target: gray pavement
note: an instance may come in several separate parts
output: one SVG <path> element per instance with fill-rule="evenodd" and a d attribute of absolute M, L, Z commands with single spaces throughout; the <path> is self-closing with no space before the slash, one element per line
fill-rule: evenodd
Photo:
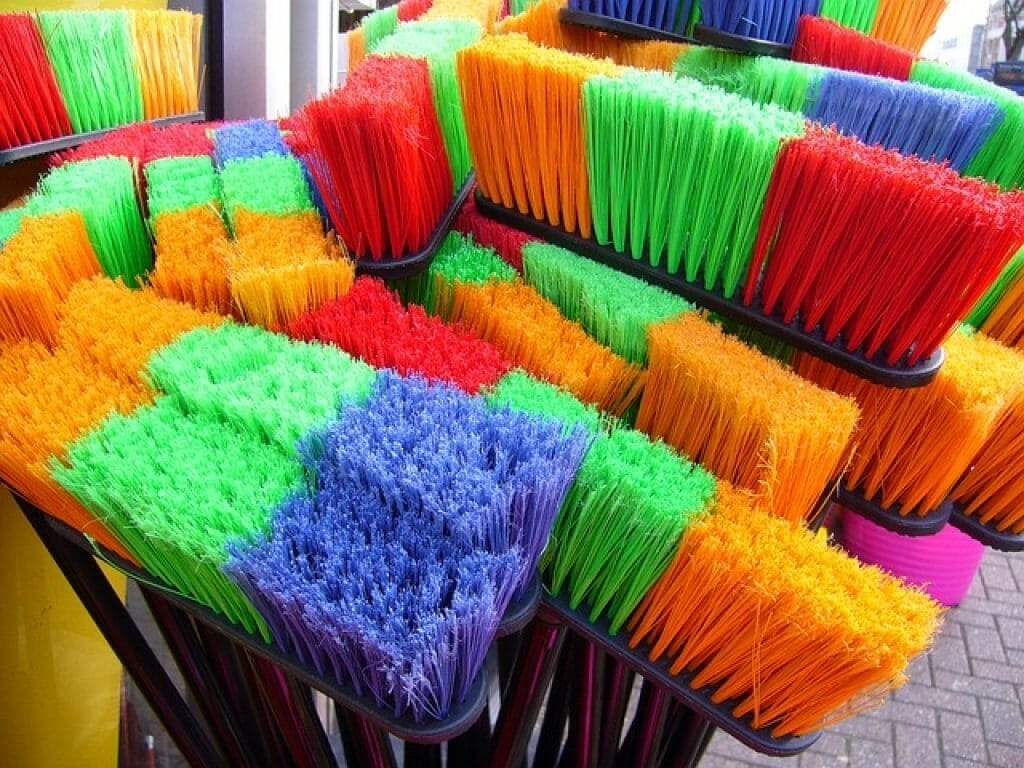
<path fill-rule="evenodd" d="M 721 732 L 716 735 L 700 768 L 742 768 L 780 766 L 807 768 L 1024 768 L 1024 554 L 1010 555 L 988 550 L 964 603 L 946 613 L 945 623 L 930 654 L 913 662 L 910 683 L 894 693 L 882 707 L 839 724 L 828 730 L 813 748 L 798 758 L 770 759 L 751 751 Z"/>

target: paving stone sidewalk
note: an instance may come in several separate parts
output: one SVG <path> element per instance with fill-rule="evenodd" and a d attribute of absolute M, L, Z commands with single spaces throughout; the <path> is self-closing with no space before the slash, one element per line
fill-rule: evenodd
<path fill-rule="evenodd" d="M 880 708 L 837 725 L 827 731 L 811 750 L 797 758 L 773 759 L 755 753 L 723 733 L 716 734 L 700 768 L 741 768 L 782 766 L 808 768 L 1024 768 L 1024 553 L 1011 555 L 988 550 L 965 602 L 946 613 L 945 623 L 930 655 L 917 659 L 910 670 L 911 681 Z"/>

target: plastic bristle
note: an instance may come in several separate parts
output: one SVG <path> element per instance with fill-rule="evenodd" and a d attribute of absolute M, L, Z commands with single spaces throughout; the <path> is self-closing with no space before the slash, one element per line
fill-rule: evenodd
<path fill-rule="evenodd" d="M 211 204 L 160 213 L 154 218 L 153 225 L 156 258 L 154 270 L 149 275 L 148 282 L 160 296 L 190 304 L 198 309 L 224 315 L 232 314 L 234 307 L 228 275 L 228 264 L 231 259 L 232 246 L 227 229 L 217 209 Z"/>
<path fill-rule="evenodd" d="M 811 381 L 857 401 L 863 412 L 853 439 L 857 447 L 843 482 L 849 489 L 859 491 L 868 499 L 879 497 L 884 507 L 898 507 L 901 515 L 924 515 L 935 510 L 949 495 L 955 482 L 968 468 L 990 434 L 996 419 L 1009 403 L 1024 390 L 1024 357 L 979 334 L 955 333 L 946 343 L 947 360 L 935 380 L 922 388 L 899 390 L 872 384 L 810 356 L 798 354 L 794 369 Z"/>
<path fill-rule="evenodd" d="M 754 492 L 759 506 L 777 516 L 796 522 L 809 519 L 818 511 L 815 504 L 843 469 L 851 448 L 850 441 L 859 413 L 854 401 L 813 385 L 778 363 L 726 334 L 696 313 L 688 313 L 671 322 L 653 326 L 648 331 L 650 361 L 647 381 L 636 422 L 637 428 L 674 446 L 722 479 Z"/>
<path fill-rule="evenodd" d="M 517 282 L 491 281 L 480 286 L 456 281 L 451 287 L 451 296 L 445 299 L 443 313 L 450 320 L 466 324 L 483 338 L 495 344 L 515 363 L 539 378 L 562 386 L 584 401 L 598 405 L 604 411 L 620 417 L 638 399 L 644 384 L 645 374 L 639 366 L 631 364 L 590 338 L 581 326 L 564 318 L 555 307 L 532 288 Z"/>
<path fill-rule="evenodd" d="M 518 272 L 522 273 L 522 248 L 526 243 L 533 242 L 534 238 L 516 229 L 502 224 L 482 215 L 478 210 L 471 196 L 462 207 L 453 225 L 453 230 L 472 236 L 473 240 L 481 245 L 494 249 L 501 258 Z"/>
<path fill-rule="evenodd" d="M 986 333 L 990 336 L 1015 346 L 1020 333 L 1000 333 L 1001 329 L 997 328 L 997 320 L 1002 322 L 1016 314 L 1012 309 L 1008 312 L 1008 308 L 1004 301 L 1013 302 L 1012 296 L 1020 289 L 1016 287 L 1024 275 L 1024 248 L 1016 253 L 972 310 L 965 322 L 976 329 L 987 328 Z M 989 325 L 989 321 L 994 315 L 998 318 Z M 1024 324 L 1024 314 L 1020 320 Z"/>
<path fill-rule="evenodd" d="M 410 22 L 418 19 L 431 8 L 434 0 L 401 0 L 397 5 L 398 22 Z"/>
<path fill-rule="evenodd" d="M 793 58 L 797 61 L 904 81 L 909 80 L 916 56 L 910 51 L 868 36 L 865 29 L 855 24 L 845 24 L 831 21 L 825 12 L 825 4 L 835 4 L 823 0 L 822 17 L 804 16 L 799 20 L 797 32 L 793 47 Z"/>
<path fill-rule="evenodd" d="M 818 18 L 822 18 L 834 22 L 838 25 L 857 31 L 866 35 L 871 32 L 878 12 L 878 0 L 821 0 Z M 803 16 L 800 21 L 807 19 L 815 19 L 815 16 Z"/>
<path fill-rule="evenodd" d="M 202 16 L 185 11 L 166 11 L 136 11 L 128 13 L 129 25 L 133 37 L 136 67 L 139 76 L 146 120 L 172 115 L 190 113 L 198 110 L 200 74 L 199 69 Z"/>
<path fill-rule="evenodd" d="M 430 380 L 449 383 L 470 394 L 476 394 L 481 388 L 492 386 L 512 367 L 497 347 L 459 328 L 447 325 L 418 306 L 402 307 L 396 295 L 380 280 L 364 277 L 359 279 L 345 296 L 299 317 L 289 325 L 288 333 L 295 338 L 331 343 L 378 368 L 389 368 L 403 375 L 417 374 Z"/>
<path fill-rule="evenodd" d="M 585 79 L 600 74 L 614 74 L 617 68 L 609 61 L 603 62 L 537 46 L 518 34 L 490 37 L 458 53 L 458 68 L 470 148 L 479 186 L 488 199 L 519 210 L 588 238 L 591 234 L 590 194 L 585 153 L 584 117 L 579 107 Z"/>
<path fill-rule="evenodd" d="M 4 104 L 0 112 L 0 149 L 43 141 L 71 134 L 72 128 L 66 105 L 47 57 L 39 31 L 32 17 L 26 14 L 6 13 L 0 16 L 0 103 Z"/>
<path fill-rule="evenodd" d="M 239 209 L 261 214 L 273 214 L 280 217 L 314 211 L 303 167 L 296 157 L 271 154 L 231 161 L 221 168 L 219 177 L 225 209 L 234 232 L 239 235 L 239 226 L 236 220 Z"/>
<path fill-rule="evenodd" d="M 548 300 L 558 306 L 563 315 L 581 325 L 591 337 L 630 362 L 642 365 L 647 362 L 647 329 L 650 325 L 661 322 L 693 309 L 692 305 L 675 295 L 559 247 L 534 241 L 523 247 L 523 257 L 526 281 Z"/>
<path fill-rule="evenodd" d="M 504 0 L 434 0 L 430 8 L 420 18 L 424 21 L 466 19 L 475 21 L 485 33 L 490 33 L 502 10 Z"/>
<path fill-rule="evenodd" d="M 144 167 L 154 160 L 172 157 L 213 156 L 213 142 L 208 133 L 208 123 L 185 123 L 160 127 L 144 123 L 119 128 L 56 156 L 56 164 L 60 164 L 110 156 L 136 160 Z"/>
<path fill-rule="evenodd" d="M 84 220 L 80 213 L 68 211 L 40 216 L 27 216 L 21 219 L 19 228 L 0 251 L 0 340 L 11 342 L 27 338 L 53 347 L 57 341 L 58 323 L 57 310 L 76 282 L 101 274 L 100 265 L 89 239 Z"/>
<path fill-rule="evenodd" d="M 652 660 L 667 656 L 673 672 L 694 671 L 693 688 L 711 687 L 713 702 L 730 704 L 735 717 L 750 717 L 755 728 L 768 728 L 775 737 L 807 734 L 881 703 L 887 693 L 907 681 L 906 668 L 912 658 L 928 649 L 939 625 L 940 607 L 924 595 L 874 567 L 868 567 L 827 544 L 826 537 L 751 511 L 747 500 L 720 485 L 715 512 L 689 527 L 674 559 L 631 619 L 632 644 L 649 643 Z"/>
<path fill-rule="evenodd" d="M 678 80 L 660 73 L 628 72 L 619 78 L 593 77 L 584 84 L 582 110 L 586 119 L 586 142 L 595 239 L 684 278 L 732 298 L 747 274 L 767 191 L 780 146 L 803 133 L 804 119 L 771 106 L 761 107 L 739 97 L 685 78 Z M 648 136 L 660 135 L 662 151 L 651 152 Z"/>
<path fill-rule="evenodd" d="M 732 0 L 701 0 L 701 24 L 735 35 L 785 44 L 793 44 L 798 19 L 805 15 L 817 15 L 822 0 L 757 0 L 739 3 Z"/>
<path fill-rule="evenodd" d="M 214 133 L 215 153 L 218 165 L 223 168 L 229 161 L 251 159 L 268 155 L 288 155 L 288 149 L 277 126 L 272 122 L 265 120 L 251 120 L 239 123 L 228 124 L 218 128 Z"/>
<path fill-rule="evenodd" d="M 628 0 L 624 2 L 609 4 L 601 0 L 569 0 L 569 8 L 661 30 L 672 33 L 685 34 L 695 0 Z"/>
<path fill-rule="evenodd" d="M 878 148 L 815 127 L 803 138 L 785 143 L 775 167 L 743 300 L 749 306 L 759 294 L 758 307 L 791 323 L 798 316 L 805 331 L 821 326 L 827 342 L 839 340 L 847 350 L 862 350 L 867 358 L 912 364 L 930 357 L 979 299 L 1023 241 L 1022 197 L 970 179 L 960 178 L 953 170 Z"/>
<path fill-rule="evenodd" d="M 578 425 L 584 426 L 588 431 L 595 434 L 605 427 L 607 420 L 594 406 L 583 402 L 566 390 L 535 378 L 518 369 L 502 377 L 487 394 L 487 401 L 494 408 L 504 408 L 536 414 L 558 421 L 570 430 Z"/>
<path fill-rule="evenodd" d="M 152 265 L 152 250 L 138 205 L 134 169 L 125 158 L 99 158 L 66 164 L 52 170 L 42 178 L 27 207 L 34 214 L 67 211 L 80 211 L 85 221 L 91 242 L 105 274 L 111 277 L 123 279 L 129 286 L 136 287 Z"/>
<path fill-rule="evenodd" d="M 452 176 L 432 97 L 429 68 L 426 61 L 396 56 L 370 57 L 346 82 L 344 87 L 304 107 L 301 143 L 296 148 L 308 166 L 330 216 L 331 224 L 352 253 L 377 260 L 401 257 L 417 251 L 427 243 L 452 199 Z"/>
<path fill-rule="evenodd" d="M 878 8 L 874 24 L 870 36 L 907 49 L 916 54 L 921 52 L 925 44 L 934 33 L 939 19 L 949 4 L 949 0 L 920 0 L 914 3 L 908 3 L 903 0 L 878 0 Z"/>
<path fill-rule="evenodd" d="M 145 167 L 147 202 L 150 219 L 154 222 L 163 212 L 178 212 L 198 206 L 209 206 L 219 209 L 220 201 L 220 185 L 212 160 L 207 156 L 167 157 L 153 161 Z"/>

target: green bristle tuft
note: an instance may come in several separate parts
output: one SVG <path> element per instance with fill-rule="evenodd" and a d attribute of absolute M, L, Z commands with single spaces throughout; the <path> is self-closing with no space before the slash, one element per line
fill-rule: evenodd
<path fill-rule="evenodd" d="M 818 16 L 832 20 L 843 26 L 857 30 L 865 34 L 870 34 L 878 12 L 879 0 L 822 0 Z"/>
<path fill-rule="evenodd" d="M 516 270 L 501 259 L 493 249 L 479 245 L 470 236 L 453 231 L 447 235 L 435 253 L 431 266 L 426 272 L 391 284 L 405 303 L 421 304 L 430 314 L 437 314 L 436 302 L 438 281 L 451 286 L 457 282 L 477 284 L 484 284 L 493 279 L 511 281 L 518 277 Z"/>
<path fill-rule="evenodd" d="M 255 213 L 286 215 L 313 210 L 311 198 L 300 162 L 292 156 L 266 154 L 262 156 L 248 159 L 229 161 L 220 171 L 223 199 L 230 219 L 234 217 L 237 209 L 242 208 Z"/>
<path fill-rule="evenodd" d="M 539 0 L 511 0 L 510 7 L 510 11 L 511 15 L 517 15 L 524 13 L 539 2 Z"/>
<path fill-rule="evenodd" d="M 513 410 L 542 415 L 562 422 L 568 429 L 580 424 L 595 434 L 606 426 L 606 419 L 595 406 L 582 402 L 569 392 L 557 386 L 537 379 L 522 370 L 515 370 L 505 375 L 487 395 L 488 404 L 495 408 L 509 408 Z"/>
<path fill-rule="evenodd" d="M 0 249 L 12 237 L 16 234 L 20 226 L 22 218 L 27 214 L 27 209 L 23 207 L 0 210 Z"/>
<path fill-rule="evenodd" d="M 193 207 L 219 203 L 220 188 L 215 168 L 211 159 L 205 155 L 184 157 L 169 157 L 150 162 L 145 169 L 150 220 L 155 220 L 160 213 L 184 210 Z"/>
<path fill-rule="evenodd" d="M 272 509 L 303 485 L 303 470 L 298 460 L 278 448 L 215 418 L 200 413 L 183 413 L 171 398 L 161 398 L 155 405 L 138 410 L 133 417 L 111 416 L 99 428 L 70 446 L 67 466 L 54 464 L 53 476 L 116 534 L 151 573 L 243 626 L 248 632 L 258 632 L 269 642 L 269 632 L 259 613 L 219 568 L 227 561 L 227 545 L 267 534 Z"/>
<path fill-rule="evenodd" d="M 554 593 L 567 589 L 571 607 L 589 604 L 591 621 L 607 614 L 612 634 L 617 632 L 673 558 L 680 538 L 690 523 L 705 512 L 715 492 L 716 481 L 710 473 L 683 458 L 662 443 L 653 443 L 643 434 L 632 430 L 616 429 L 609 434 L 599 436 L 591 447 L 555 525 L 543 564 Z"/>
<path fill-rule="evenodd" d="M 995 85 L 969 73 L 952 69 L 936 62 L 918 59 L 913 65 L 910 80 L 937 88 L 956 91 L 989 99 L 998 105 L 1002 114 L 1002 119 L 995 130 L 968 165 L 963 174 L 969 176 L 976 176 L 998 184 L 1004 189 L 1024 186 L 1024 142 L 1020 138 L 1024 133 L 1024 100 L 1009 90 Z"/>
<path fill-rule="evenodd" d="M 1017 282 L 1024 271 L 1024 249 L 1020 249 L 1012 258 L 966 318 L 965 322 L 974 328 L 980 329 L 998 304 L 1009 287 Z"/>
<path fill-rule="evenodd" d="M 461 186 L 472 169 L 456 72 L 455 57 L 457 51 L 474 43 L 482 37 L 482 28 L 474 20 L 445 20 L 417 22 L 399 25 L 396 32 L 385 39 L 373 50 L 375 54 L 394 54 L 427 59 L 431 76 L 433 101 L 443 135 L 453 178 L 453 190 Z"/>
<path fill-rule="evenodd" d="M 751 347 L 755 347 L 767 356 L 775 359 L 787 365 L 791 363 L 794 352 L 793 347 L 775 338 L 762 333 L 741 322 L 709 312 L 708 319 L 715 323 L 729 334 L 739 339 Z"/>
<path fill-rule="evenodd" d="M 647 360 L 647 327 L 694 308 L 681 298 L 662 289 L 556 246 L 533 241 L 524 246 L 522 252 L 526 281 L 562 310 L 563 315 L 581 324 L 590 336 L 631 362 L 645 364 Z"/>
<path fill-rule="evenodd" d="M 782 141 L 803 134 L 804 118 L 772 106 L 758 106 L 746 99 L 686 78 L 676 79 L 662 73 L 633 71 L 616 78 L 592 77 L 583 86 L 589 180 L 596 239 L 674 274 L 682 272 L 688 282 L 698 282 L 731 298 L 747 273 L 769 182 Z"/>
<path fill-rule="evenodd" d="M 825 70 L 819 66 L 770 57 L 757 57 L 706 47 L 692 46 L 681 54 L 674 65 L 676 73 L 745 97 L 759 104 L 774 104 L 790 112 L 801 113 L 812 103 Z"/>
<path fill-rule="evenodd" d="M 135 177 L 132 165 L 124 158 L 106 157 L 65 164 L 52 170 L 42 179 L 28 205 L 29 213 L 36 214 L 78 209 L 83 215 L 91 242 L 105 274 L 113 278 L 122 278 L 129 287 L 138 287 L 141 278 L 152 266 L 153 257 L 150 243 L 136 199 Z"/>
<path fill-rule="evenodd" d="M 140 81 L 135 65 L 135 52 L 127 15 L 124 11 L 93 11 L 86 13 L 45 12 L 38 15 L 41 34 L 75 133 L 82 133 L 144 120 L 144 106 Z"/>
<path fill-rule="evenodd" d="M 227 323 L 216 329 L 196 329 L 155 354 L 149 361 L 147 372 L 153 384 L 174 397 L 184 410 L 227 421 L 240 430 L 253 434 L 287 452 L 294 452 L 297 441 L 313 428 L 324 424 L 334 418 L 342 401 L 362 402 L 368 395 L 376 376 L 374 369 L 333 347 L 295 341 L 261 329 Z"/>
<path fill-rule="evenodd" d="M 392 6 L 385 9 L 377 10 L 369 14 L 362 20 L 360 27 L 363 32 L 365 44 L 365 49 L 367 54 L 374 52 L 379 43 L 387 37 L 395 33 L 398 26 L 398 19 L 397 6 Z"/>

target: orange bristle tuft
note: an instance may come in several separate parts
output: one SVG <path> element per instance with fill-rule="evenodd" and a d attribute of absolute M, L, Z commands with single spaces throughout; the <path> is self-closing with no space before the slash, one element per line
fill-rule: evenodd
<path fill-rule="evenodd" d="M 167 116 L 190 113 L 198 111 L 199 83 L 199 64 L 202 16 L 187 11 L 133 11 L 128 14 L 129 25 L 135 42 L 136 68 L 139 76 L 146 120 Z"/>
<path fill-rule="evenodd" d="M 1024 357 L 979 334 L 956 333 L 946 343 L 947 358 L 935 381 L 917 389 L 893 389 L 871 383 L 808 355 L 798 355 L 793 367 L 803 376 L 826 388 L 856 399 L 863 413 L 854 438 L 857 447 L 843 484 L 869 499 L 879 498 L 883 507 L 898 508 L 901 515 L 927 515 L 942 503 L 990 435 L 995 421 L 1008 402 L 1024 389 Z"/>
<path fill-rule="evenodd" d="M 675 447 L 722 479 L 754 492 L 759 505 L 768 512 L 791 521 L 808 520 L 817 512 L 816 503 L 845 466 L 858 413 L 855 403 L 803 380 L 779 363 L 727 334 L 696 313 L 686 313 L 674 320 L 648 328 L 649 376 L 637 418 L 637 428 Z"/>
<path fill-rule="evenodd" d="M 14 341 L 24 338 L 40 341 L 52 347 L 57 339 L 57 307 L 77 281 L 101 274 L 101 268 L 88 236 L 84 220 L 80 212 L 69 212 L 24 217 L 19 229 L 0 252 L 0 340 Z"/>
<path fill-rule="evenodd" d="M 687 45 L 664 41 L 645 41 L 631 40 L 582 27 L 561 23 L 558 18 L 558 11 L 567 4 L 564 0 L 540 0 L 524 12 L 501 21 L 497 31 L 504 34 L 515 33 L 525 34 L 532 42 L 547 47 L 598 58 L 609 58 L 619 65 L 671 72 L 677 60 Z"/>
<path fill-rule="evenodd" d="M 674 562 L 654 585 L 630 620 L 631 646 L 648 643 L 652 660 L 668 655 L 674 675 L 686 670 L 696 673 L 691 683 L 695 690 L 710 686 L 714 703 L 729 703 L 735 717 L 750 717 L 755 728 L 768 728 L 776 738 L 810 733 L 882 703 L 887 692 L 905 683 L 908 661 L 928 648 L 939 624 L 940 607 L 925 595 L 875 568 L 865 566 L 828 544 L 824 533 L 816 534 L 751 510 L 752 501 L 720 484 L 717 511 L 691 526 L 683 537 Z"/>
<path fill-rule="evenodd" d="M 236 242 L 227 262 L 232 296 L 243 318 L 270 330 L 280 330 L 301 315 L 345 294 L 351 286 L 355 276 L 353 263 L 345 258 L 343 249 L 333 236 L 323 234 L 319 218 L 312 212 L 281 216 L 257 213 L 240 208 L 235 215 Z"/>
<path fill-rule="evenodd" d="M 457 64 L 469 143 L 480 188 L 487 199 L 547 221 L 551 224 L 590 238 L 592 226 L 581 102 L 583 81 L 594 74 L 614 74 L 616 67 L 611 61 L 600 61 L 536 46 L 520 35 L 489 36 L 474 46 L 458 51 Z M 519 137 L 513 142 L 499 137 Z"/>
<path fill-rule="evenodd" d="M 920 53 L 925 44 L 935 31 L 938 22 L 950 0 L 922 0 L 912 3 L 901 0 L 879 0 L 877 13 L 871 36 L 909 50 L 915 54 Z"/>
<path fill-rule="evenodd" d="M 1002 296 L 980 328 L 985 334 L 1005 345 L 1024 349 L 1024 273 L 1022 273 L 1008 286 Z"/>
<path fill-rule="evenodd" d="M 158 215 L 153 224 L 156 260 L 155 268 L 149 276 L 149 281 L 155 291 L 161 296 L 190 304 L 198 309 L 228 315 L 232 313 L 233 304 L 226 266 L 231 256 L 232 244 L 220 215 L 212 206 L 198 206 L 179 211 L 168 211 Z"/>
<path fill-rule="evenodd" d="M 199 311 L 188 305 L 160 297 L 149 290 L 130 290 L 121 283 L 104 278 L 95 278 L 76 284 L 58 311 L 60 325 L 58 339 L 60 346 L 78 352 L 94 361 L 98 369 L 127 382 L 140 385 L 145 381 L 143 371 L 151 354 L 193 328 L 201 327 L 215 327 L 225 321 L 224 317 Z"/>
<path fill-rule="evenodd" d="M 564 318 L 555 307 L 532 288 L 522 283 L 493 280 L 481 285 L 458 282 L 450 285 L 439 279 L 436 284 L 438 293 L 436 304 L 450 321 L 462 323 L 499 348 L 515 363 L 537 377 L 567 389 L 580 399 L 615 415 L 621 415 L 639 398 L 646 375 L 639 366 L 633 365 L 591 339 L 579 325 Z"/>
<path fill-rule="evenodd" d="M 1000 530 L 1018 535 L 1024 533 L 1024 394 L 1019 394 L 1001 414 L 985 443 L 971 461 L 970 466 L 953 489 L 952 496 L 966 514 Z"/>
<path fill-rule="evenodd" d="M 140 383 L 126 382 L 97 369 L 92 360 L 75 349 L 59 349 L 53 354 L 38 342 L 25 341 L 11 345 L 0 343 L 0 409 L 5 415 L 0 433 L 0 477 L 14 490 L 36 506 L 78 530 L 82 531 L 121 556 L 134 561 L 116 539 L 83 508 L 80 503 L 51 478 L 48 466 L 51 458 L 64 458 L 67 446 L 97 426 L 109 414 L 115 412 L 128 414 L 151 399 L 151 393 Z"/>
<path fill-rule="evenodd" d="M 912 67 L 916 58 L 912 52 L 866 35 L 822 17 L 806 15 L 800 18 L 793 47 L 793 60 L 904 81 L 909 80 Z"/>

